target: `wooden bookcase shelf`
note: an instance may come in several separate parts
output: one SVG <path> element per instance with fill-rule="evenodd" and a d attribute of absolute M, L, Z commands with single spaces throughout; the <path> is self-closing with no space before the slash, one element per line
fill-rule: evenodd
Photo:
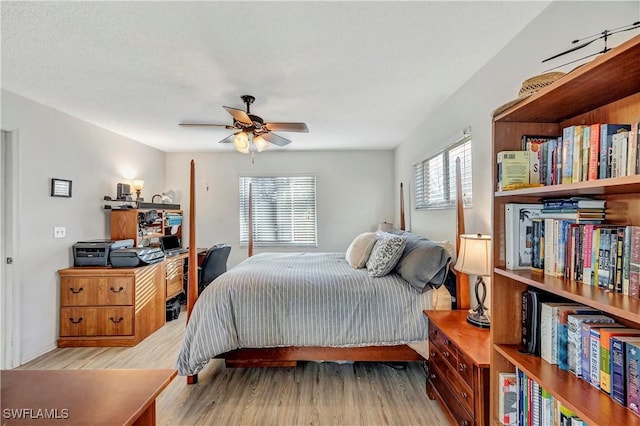
<path fill-rule="evenodd" d="M 533 287 L 600 310 L 629 326 L 640 328 L 640 299 L 605 291 L 596 287 L 527 270 L 510 270 L 505 268 L 505 203 L 536 203 L 545 198 L 573 196 L 590 196 L 607 200 L 606 222 L 627 225 L 640 225 L 640 175 L 568 184 L 523 189 L 493 193 L 493 262 L 491 311 L 492 315 L 491 342 L 491 420 L 498 425 L 499 373 L 521 369 L 591 426 L 610 424 L 640 425 L 640 417 L 581 379 L 535 356 L 523 354 L 518 351 L 521 339 L 521 294 L 528 288 Z M 588 64 L 580 67 L 539 92 L 495 117 L 493 121 L 493 158 L 494 182 L 496 182 L 497 152 L 521 149 L 521 136 L 526 135 L 561 136 L 563 127 L 599 123 L 634 123 L 640 121 L 640 67 L 631 65 L 640 63 L 640 36 L 636 36 Z"/>
<path fill-rule="evenodd" d="M 562 370 L 555 365 L 550 364 L 539 357 L 519 352 L 519 347 L 515 345 L 495 345 L 495 351 L 525 372 L 530 377 L 539 383 L 544 383 L 545 389 L 559 399 L 590 425 L 601 425 L 610 424 L 615 419 L 616 424 L 629 426 L 640 425 L 640 418 L 624 407 L 612 401 L 609 396 L 595 388 L 585 381 L 577 378 L 571 373 Z"/>

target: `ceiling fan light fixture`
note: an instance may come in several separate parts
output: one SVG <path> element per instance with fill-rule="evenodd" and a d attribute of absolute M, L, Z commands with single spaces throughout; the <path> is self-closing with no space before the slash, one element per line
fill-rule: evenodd
<path fill-rule="evenodd" d="M 249 153 L 249 138 L 246 132 L 239 132 L 235 137 L 233 140 L 233 143 L 237 151 L 243 153 Z"/>
<path fill-rule="evenodd" d="M 258 152 L 261 152 L 269 147 L 269 142 L 265 140 L 262 136 L 259 135 L 254 137 L 253 142 Z"/>

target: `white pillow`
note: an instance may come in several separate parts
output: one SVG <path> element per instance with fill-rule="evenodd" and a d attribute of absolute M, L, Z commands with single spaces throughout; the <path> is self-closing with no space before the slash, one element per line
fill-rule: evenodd
<path fill-rule="evenodd" d="M 379 231 L 377 240 L 366 264 L 369 275 L 373 277 L 381 277 L 386 275 L 393 270 L 402 255 L 407 242 L 407 236 L 401 236 Z"/>
<path fill-rule="evenodd" d="M 347 250 L 345 258 L 352 268 L 364 268 L 369 258 L 376 241 L 376 234 L 373 232 L 366 232 L 357 236 L 352 242 Z"/>

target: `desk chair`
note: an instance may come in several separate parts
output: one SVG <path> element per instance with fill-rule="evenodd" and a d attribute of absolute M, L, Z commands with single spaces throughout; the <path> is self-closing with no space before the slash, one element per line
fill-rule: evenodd
<path fill-rule="evenodd" d="M 227 260 L 230 254 L 231 246 L 226 244 L 217 244 L 208 249 L 208 250 L 199 269 L 198 280 L 198 295 L 216 278 L 227 270 Z"/>

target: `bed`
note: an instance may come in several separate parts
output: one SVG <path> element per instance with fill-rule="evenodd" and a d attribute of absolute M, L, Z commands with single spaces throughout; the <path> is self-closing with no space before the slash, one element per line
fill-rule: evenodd
<path fill-rule="evenodd" d="M 227 367 L 272 366 L 293 366 L 299 361 L 424 361 L 428 356 L 424 346 L 426 338 L 426 318 L 421 314 L 423 310 L 435 308 L 438 303 L 451 306 L 449 292 L 444 284 L 455 282 L 451 290 L 457 294 L 457 308 L 465 308 L 469 306 L 461 279 L 451 280 L 454 271 L 449 268 L 450 255 L 437 244 L 424 243 L 424 238 L 403 230 L 376 235 L 375 241 L 385 237 L 390 245 L 404 240 L 399 261 L 394 262 L 392 272 L 372 277 L 372 268 L 356 268 L 346 260 L 345 253 L 264 253 L 253 256 L 253 245 L 250 237 L 248 258 L 219 277 L 203 291 L 197 303 L 196 260 L 195 249 L 189 252 L 189 283 L 187 306 L 187 328 L 176 366 L 180 375 L 187 375 L 187 383 L 197 383 L 197 373 L 213 358 L 223 358 Z M 420 244 L 421 250 L 436 254 L 426 277 L 432 281 L 426 289 L 423 276 L 419 285 L 406 277 L 405 270 L 416 275 L 415 266 L 400 268 L 402 261 L 409 262 L 404 246 L 412 242 Z M 194 195 L 195 165 L 192 160 L 189 247 L 195 247 L 195 200 Z M 371 256 L 377 259 L 385 256 L 377 241 Z M 401 229 L 404 223 L 403 193 L 401 188 Z M 464 232 L 464 224 L 461 218 L 458 222 L 458 235 Z M 250 202 L 249 227 L 252 227 Z M 459 218 L 463 209 L 459 204 L 458 212 Z"/>

